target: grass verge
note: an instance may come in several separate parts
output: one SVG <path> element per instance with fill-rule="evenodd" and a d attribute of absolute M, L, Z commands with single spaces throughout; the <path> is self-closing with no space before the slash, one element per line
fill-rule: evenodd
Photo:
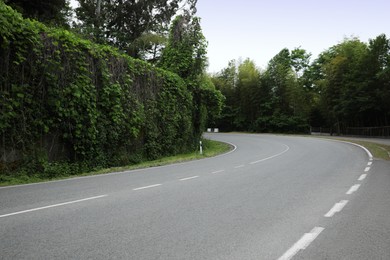
<path fill-rule="evenodd" d="M 120 172 L 144 168 L 147 168 L 161 166 L 177 163 L 201 159 L 215 156 L 221 154 L 225 153 L 232 149 L 231 145 L 224 143 L 212 140 L 204 139 L 202 147 L 203 147 L 203 153 L 204 154 L 200 155 L 198 150 L 190 153 L 180 154 L 173 156 L 166 157 L 151 161 L 147 161 L 132 165 L 117 167 L 108 168 L 90 172 L 82 173 L 75 175 L 60 176 L 53 178 L 45 178 L 38 175 L 29 176 L 25 175 L 17 175 L 13 176 L 5 175 L 0 175 L 0 186 L 5 186 L 25 184 L 49 181 L 65 179 L 76 177 L 89 176 L 109 173 L 116 172 Z"/>
<path fill-rule="evenodd" d="M 205 139 L 203 139 L 202 145 L 203 149 L 203 153 L 201 156 L 198 150 L 190 153 L 186 153 L 162 158 L 155 160 L 142 162 L 138 164 L 127 166 L 110 168 L 84 174 L 80 175 L 82 176 L 103 174 L 113 172 L 119 172 L 138 169 L 154 167 L 162 166 L 171 164 L 178 163 L 212 157 L 225 153 L 233 148 L 228 144 L 216 141 Z"/>

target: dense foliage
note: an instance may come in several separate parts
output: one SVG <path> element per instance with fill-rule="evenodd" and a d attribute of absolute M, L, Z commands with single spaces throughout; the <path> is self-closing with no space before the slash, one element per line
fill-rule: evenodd
<path fill-rule="evenodd" d="M 60 26 L 67 26 L 71 15 L 71 10 L 69 0 L 52 0 L 48 1 L 36 0 L 5 0 L 5 3 L 13 8 L 22 14 L 26 18 L 32 18 L 45 23 Z"/>
<path fill-rule="evenodd" d="M 314 61 L 313 68 L 314 76 L 311 80 L 314 88 L 320 93 L 320 100 L 318 107 L 328 124 L 334 128 L 336 132 L 342 132 L 347 127 L 374 126 L 390 126 L 390 42 L 385 35 L 380 35 L 374 39 L 370 40 L 368 44 L 356 39 L 348 39 L 322 53 L 318 59 Z"/>
<path fill-rule="evenodd" d="M 194 135 L 199 136 L 205 128 L 207 120 L 213 121 L 220 113 L 223 105 L 224 98 L 220 91 L 216 91 L 214 84 L 211 81 L 204 73 L 207 61 L 206 53 L 207 43 L 201 29 L 199 18 L 188 15 L 181 15 L 176 17 L 172 24 L 167 45 L 162 54 L 161 59 L 158 65 L 163 68 L 171 71 L 182 77 L 186 82 L 193 96 L 193 115 Z"/>
<path fill-rule="evenodd" d="M 318 58 L 310 64 L 310 55 L 305 50 L 298 48 L 291 51 L 287 49 L 282 50 L 270 60 L 267 67 L 264 71 L 260 71 L 252 61 L 248 59 L 237 64 L 234 60 L 230 62 L 227 68 L 214 75 L 212 80 L 217 88 L 221 90 L 226 97 L 226 103 L 222 114 L 216 125 L 225 131 L 236 130 L 263 132 L 309 132 L 309 126 L 330 128 L 332 132 L 340 134 L 347 133 L 346 129 L 354 127 L 377 127 L 390 125 L 390 41 L 384 34 L 366 43 L 354 38 L 345 40 L 320 54 Z"/>
<path fill-rule="evenodd" d="M 21 15 L 0 1 L 0 129 L 1 172 L 8 172 L 24 170 L 28 173 L 42 172 L 47 175 L 73 172 L 99 167 L 129 164 L 146 158 L 151 159 L 170 154 L 191 150 L 199 139 L 199 130 L 194 131 L 195 125 L 201 124 L 194 117 L 194 97 L 193 86 L 188 86 L 188 82 L 172 72 L 156 68 L 143 61 L 136 60 L 108 46 L 95 44 L 79 37 L 65 30 L 49 28 L 38 22 L 22 18 Z M 218 93 L 209 80 L 208 90 L 209 94 Z M 208 101 L 211 107 L 215 105 L 211 95 Z M 203 108 L 207 110 L 208 104 L 203 100 Z"/>
<path fill-rule="evenodd" d="M 125 52 L 133 57 L 146 59 L 154 62 L 160 54 L 161 50 L 165 43 L 165 39 L 171 21 L 179 11 L 183 12 L 189 15 L 193 15 L 196 11 L 195 7 L 197 0 L 143 0 L 139 1 L 125 0 L 99 0 L 95 1 L 87 0 L 78 0 L 80 5 L 76 10 L 77 17 L 80 22 L 76 26 L 83 34 L 93 37 L 95 41 L 107 43 L 116 47 Z"/>

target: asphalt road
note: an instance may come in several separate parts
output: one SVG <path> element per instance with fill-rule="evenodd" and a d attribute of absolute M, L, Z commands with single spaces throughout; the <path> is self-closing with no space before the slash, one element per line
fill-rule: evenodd
<path fill-rule="evenodd" d="M 371 159 L 364 149 L 350 144 L 328 140 L 302 137 L 234 134 L 210 134 L 210 138 L 235 144 L 236 148 L 233 152 L 218 157 L 169 166 L 39 184 L 0 188 L 0 259 L 224 259 L 390 259 L 390 162 Z"/>

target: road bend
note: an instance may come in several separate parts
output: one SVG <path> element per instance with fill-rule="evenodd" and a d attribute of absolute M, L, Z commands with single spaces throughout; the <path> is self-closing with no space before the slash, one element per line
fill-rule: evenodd
<path fill-rule="evenodd" d="M 348 143 L 313 138 L 275 135 L 235 134 L 207 134 L 208 138 L 230 143 L 235 147 L 234 151 L 217 157 L 173 165 L 44 183 L 0 188 L 0 259 L 224 259 L 390 259 L 390 163 L 374 159 L 362 148 Z"/>

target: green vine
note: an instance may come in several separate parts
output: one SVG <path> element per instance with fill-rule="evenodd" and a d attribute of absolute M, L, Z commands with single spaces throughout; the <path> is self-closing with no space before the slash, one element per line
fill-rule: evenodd
<path fill-rule="evenodd" d="M 48 175 L 55 175 L 54 171 L 72 173 L 93 168 L 128 164 L 143 158 L 153 158 L 190 150 L 193 143 L 193 97 L 184 80 L 175 74 L 153 67 L 145 62 L 133 59 L 108 46 L 101 45 L 85 40 L 66 30 L 49 28 L 40 23 L 22 18 L 20 14 L 0 2 L 0 153 L 0 173 L 11 174 L 18 171 L 26 171 L 30 174 L 40 173 Z M 66 165 L 61 171 L 59 165 Z"/>

